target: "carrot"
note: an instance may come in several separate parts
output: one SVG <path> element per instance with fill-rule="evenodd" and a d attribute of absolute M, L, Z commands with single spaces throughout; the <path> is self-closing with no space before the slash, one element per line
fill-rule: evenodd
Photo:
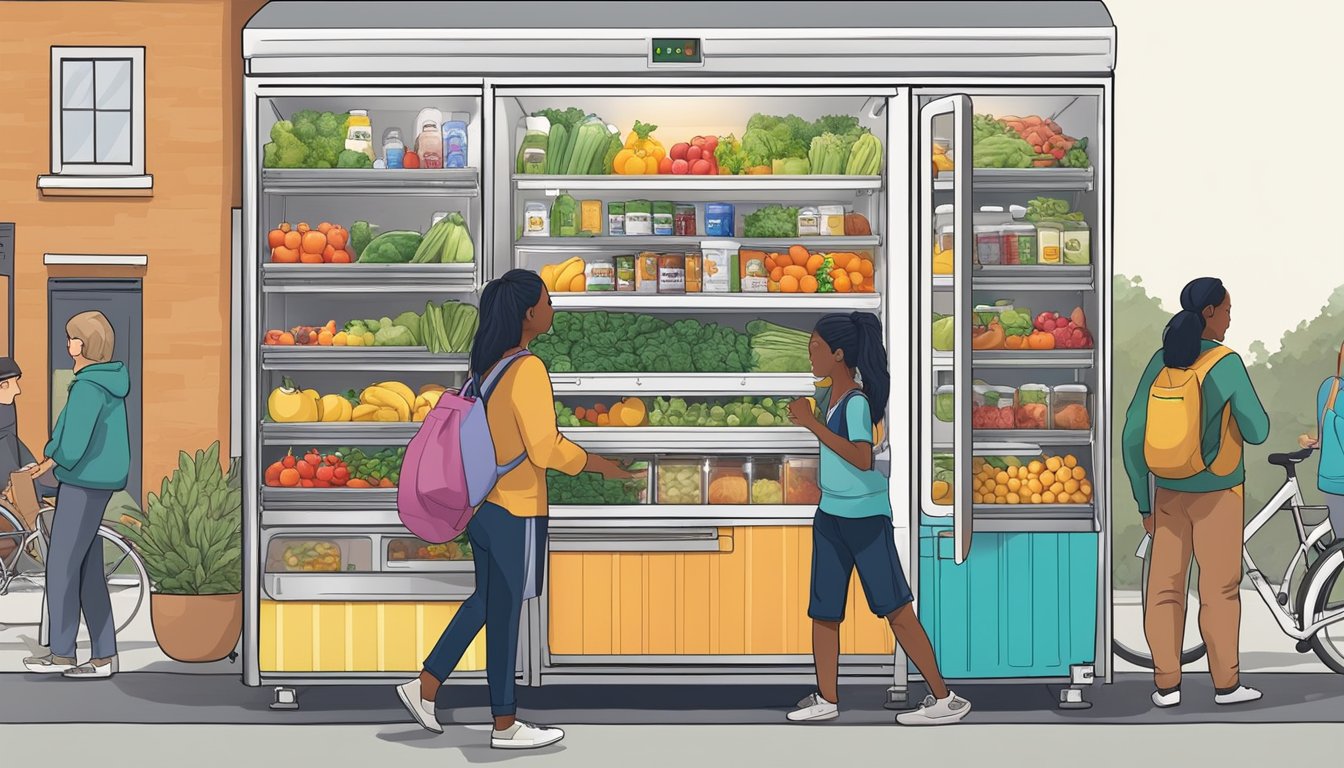
<path fill-rule="evenodd" d="M 372 486 L 367 480 L 356 478 L 352 478 L 346 484 L 346 488 L 363 489 L 371 488 Z"/>

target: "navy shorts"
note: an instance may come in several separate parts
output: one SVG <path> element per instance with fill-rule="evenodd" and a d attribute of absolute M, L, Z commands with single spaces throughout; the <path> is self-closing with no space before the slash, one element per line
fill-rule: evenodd
<path fill-rule="evenodd" d="M 807 615 L 816 621 L 840 622 L 844 620 L 848 593 L 852 572 L 857 568 L 860 581 L 871 610 L 876 616 L 885 617 L 913 601 L 913 594 L 904 575 L 895 545 L 892 518 L 882 515 L 860 518 L 847 518 L 830 515 L 818 509 L 814 519 L 811 593 Z"/>

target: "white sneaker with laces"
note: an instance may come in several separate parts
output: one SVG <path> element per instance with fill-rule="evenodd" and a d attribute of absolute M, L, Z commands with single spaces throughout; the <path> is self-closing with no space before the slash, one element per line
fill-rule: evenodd
<path fill-rule="evenodd" d="M 418 677 L 413 680 L 396 688 L 399 699 L 418 724 L 427 730 L 436 733 L 443 733 L 443 729 L 436 716 L 434 702 L 424 700 L 421 695 L 421 683 Z"/>
<path fill-rule="evenodd" d="M 788 713 L 787 720 L 794 722 L 811 722 L 832 720 L 838 717 L 838 705 L 824 699 L 819 692 L 814 692 L 797 703 L 795 711 Z"/>
<path fill-rule="evenodd" d="M 1262 692 L 1256 689 L 1247 687 L 1243 685 L 1239 685 L 1237 689 L 1227 694 L 1216 694 L 1215 699 L 1215 703 L 1219 705 L 1233 705 L 1253 702 L 1262 698 Z"/>
<path fill-rule="evenodd" d="M 497 749 L 539 749 L 556 743 L 564 739 L 564 733 L 561 729 L 544 727 L 526 723 L 522 721 L 515 721 L 514 725 L 504 731 L 492 730 L 491 739 L 491 747 Z"/>
<path fill-rule="evenodd" d="M 932 726 L 953 724 L 961 721 L 971 710 L 970 702 L 950 691 L 945 699 L 938 700 L 932 695 L 927 696 L 916 710 L 902 713 L 897 716 L 897 722 L 902 725 L 913 726 Z"/>
<path fill-rule="evenodd" d="M 1154 705 L 1159 708 L 1170 708 L 1178 706 L 1181 702 L 1181 694 L 1179 688 L 1166 694 L 1164 694 L 1159 691 L 1154 691 L 1151 698 Z"/>

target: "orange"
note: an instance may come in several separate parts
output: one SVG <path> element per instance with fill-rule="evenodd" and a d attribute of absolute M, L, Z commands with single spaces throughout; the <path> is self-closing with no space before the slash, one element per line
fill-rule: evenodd
<path fill-rule="evenodd" d="M 317 229 L 321 234 L 326 235 L 333 225 L 329 222 L 323 222 L 320 223 Z"/>
<path fill-rule="evenodd" d="M 818 288 L 818 280 L 809 274 L 801 279 L 800 284 L 801 291 L 805 293 L 816 293 Z"/>
<path fill-rule="evenodd" d="M 810 254 L 804 246 L 798 245 L 794 245 L 789 248 L 788 254 L 794 263 L 799 266 L 805 265 L 810 257 Z"/>
<path fill-rule="evenodd" d="M 866 278 L 874 276 L 874 268 L 872 262 L 867 260 L 861 260 L 858 271 Z"/>
<path fill-rule="evenodd" d="M 811 275 L 817 274 L 822 268 L 825 262 L 824 256 L 813 254 L 815 255 L 810 256 L 805 266 L 806 271 Z"/>
<path fill-rule="evenodd" d="M 848 273 L 844 270 L 839 268 L 835 268 L 830 273 L 830 277 L 835 278 L 844 277 L 848 280 Z"/>
<path fill-rule="evenodd" d="M 279 229 L 273 229 L 268 234 L 268 247 L 273 249 L 284 245 L 285 237 L 285 232 Z"/>
<path fill-rule="evenodd" d="M 779 282 L 780 286 L 780 291 L 784 293 L 795 293 L 799 291 L 799 282 L 797 278 L 787 273 Z"/>
<path fill-rule="evenodd" d="M 296 231 L 290 231 L 284 234 L 283 242 L 283 246 L 293 251 L 299 251 L 302 241 L 302 235 Z"/>
<path fill-rule="evenodd" d="M 804 267 L 796 265 L 786 266 L 783 270 L 784 275 L 793 277 L 798 280 L 800 280 L 808 274 Z"/>
<path fill-rule="evenodd" d="M 779 283 L 783 276 L 783 268 L 776 266 L 771 268 L 770 277 L 771 281 Z M 770 267 L 768 263 L 766 267 Z"/>
<path fill-rule="evenodd" d="M 854 286 L 859 286 L 864 284 L 864 276 L 859 272 L 850 270 L 849 279 Z"/>
<path fill-rule="evenodd" d="M 273 249 L 272 256 L 272 261 L 279 263 L 296 263 L 300 260 L 298 251 L 284 246 L 281 246 Z"/>
<path fill-rule="evenodd" d="M 847 276 L 842 275 L 834 278 L 834 287 L 836 292 L 843 293 L 851 292 L 853 286 Z"/>

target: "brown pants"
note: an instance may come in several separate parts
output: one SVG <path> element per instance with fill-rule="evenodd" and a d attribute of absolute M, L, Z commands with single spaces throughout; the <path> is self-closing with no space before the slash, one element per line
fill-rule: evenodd
<path fill-rule="evenodd" d="M 1199 565 L 1200 631 L 1207 648 L 1210 672 L 1217 689 L 1229 689 L 1239 685 L 1239 629 L 1241 608 L 1239 590 L 1242 573 L 1242 534 L 1245 514 L 1241 487 L 1229 490 L 1203 493 L 1186 493 L 1157 488 L 1153 513 L 1154 525 L 1149 582 L 1146 596 L 1145 633 L 1153 656 L 1156 687 L 1164 690 L 1178 687 L 1182 677 L 1180 657 L 1185 629 L 1187 587 L 1192 554 Z"/>

